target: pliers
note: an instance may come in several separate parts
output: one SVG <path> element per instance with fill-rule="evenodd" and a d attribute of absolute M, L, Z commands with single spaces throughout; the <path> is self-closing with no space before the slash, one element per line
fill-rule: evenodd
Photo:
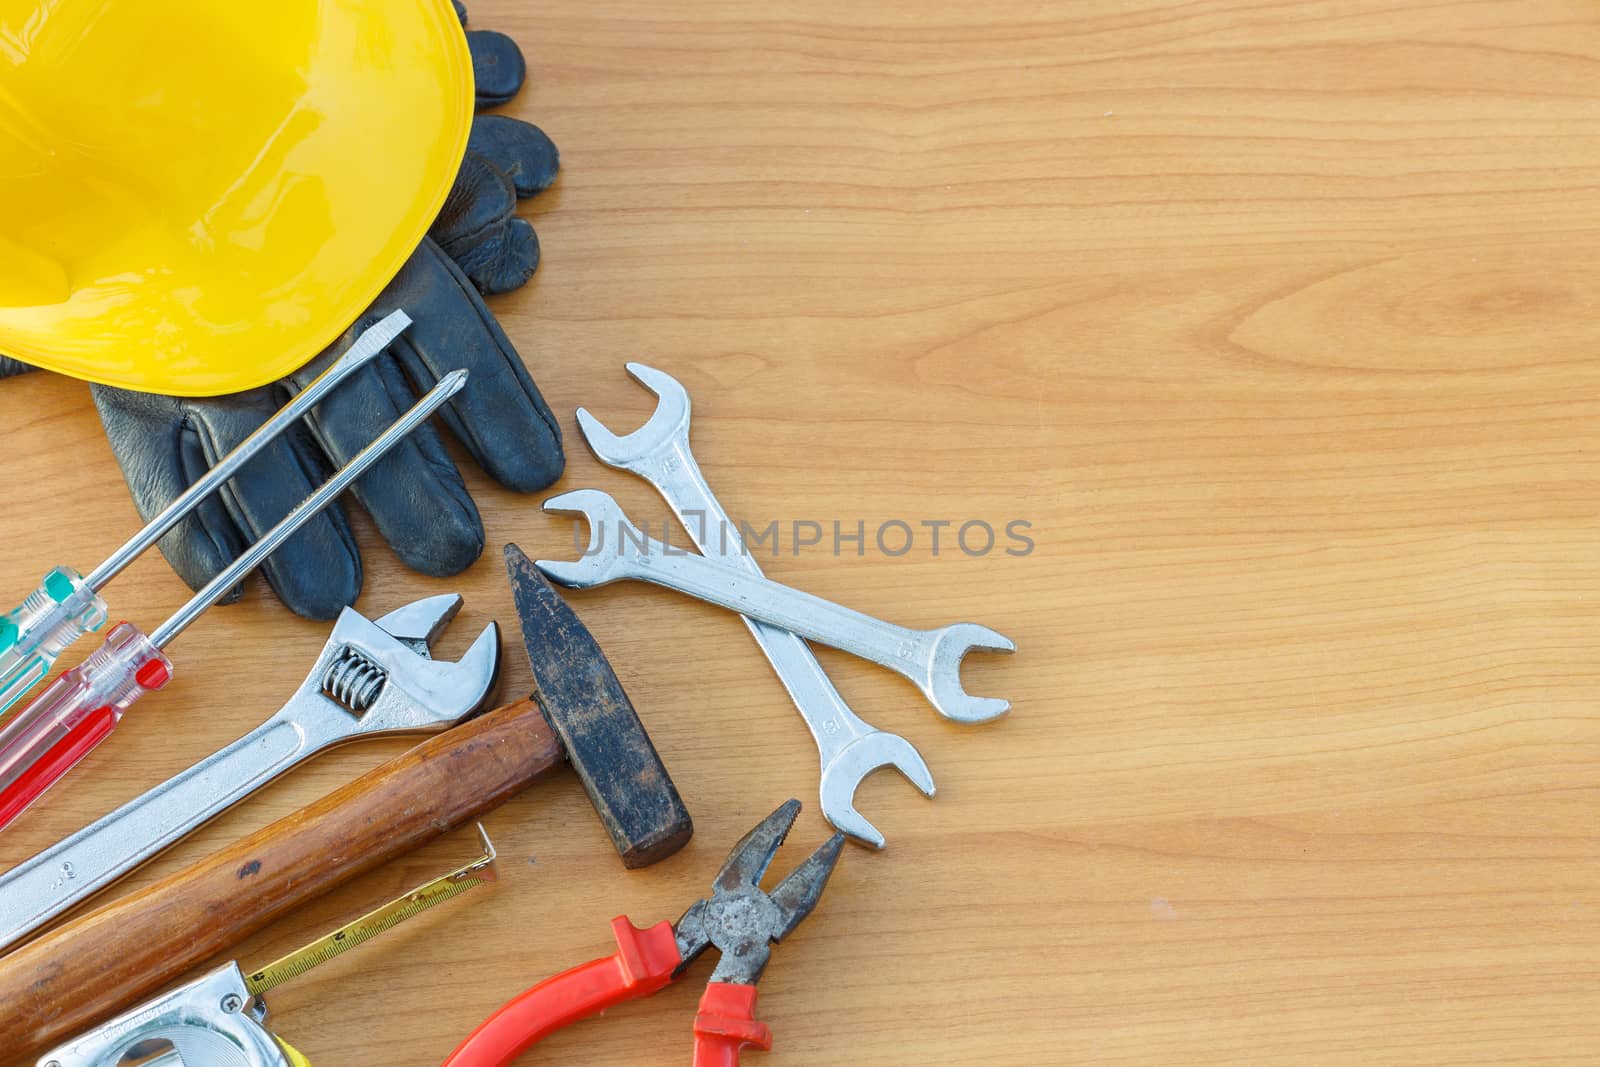
<path fill-rule="evenodd" d="M 770 1049 L 773 1037 L 767 1026 L 755 1019 L 756 985 L 771 956 L 771 945 L 786 936 L 814 909 L 839 858 L 844 836 L 836 833 L 768 893 L 760 889 L 760 881 L 802 807 L 792 798 L 753 828 L 733 850 L 715 880 L 712 895 L 691 905 L 676 924 L 663 922 L 642 930 L 625 917 L 613 919 L 612 930 L 619 946 L 616 954 L 580 965 L 537 984 L 498 1009 L 449 1056 L 443 1067 L 498 1067 L 506 1065 L 542 1038 L 576 1021 L 623 1002 L 655 993 L 683 974 L 707 948 L 716 947 L 722 955 L 702 998 L 695 1021 L 694 1067 L 737 1067 L 742 1048 Z"/>

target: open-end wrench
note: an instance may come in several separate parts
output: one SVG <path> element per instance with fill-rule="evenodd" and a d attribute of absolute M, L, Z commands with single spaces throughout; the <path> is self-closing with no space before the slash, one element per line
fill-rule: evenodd
<path fill-rule="evenodd" d="M 157 854 L 291 768 L 326 749 L 360 737 L 440 731 L 484 708 L 493 696 L 499 665 L 498 625 L 490 622 L 459 662 L 432 661 L 429 647 L 461 607 L 462 597 L 448 593 L 419 600 L 374 622 L 346 607 L 306 680 L 284 706 L 260 727 L 0 877 L 0 949 L 7 948 Z"/>
<path fill-rule="evenodd" d="M 861 780 L 877 769 L 892 766 L 928 797 L 936 792 L 932 775 L 918 750 L 902 737 L 876 729 L 857 716 L 844 701 L 804 641 L 791 632 L 745 617 L 749 629 L 786 688 L 817 743 L 821 764 L 820 805 L 825 818 L 836 828 L 857 841 L 882 849 L 885 837 L 854 808 L 854 795 Z M 759 578 L 760 566 L 744 549 L 741 538 L 701 473 L 690 446 L 691 399 L 682 385 L 668 374 L 639 363 L 627 363 L 627 372 L 659 398 L 656 410 L 644 426 L 625 436 L 614 435 L 586 410 L 579 407 L 576 418 L 590 448 L 603 463 L 631 472 L 651 483 L 666 500 L 700 550 Z M 721 528 L 718 536 L 707 535 L 712 525 Z"/>
<path fill-rule="evenodd" d="M 535 562 L 552 581 L 573 588 L 589 588 L 620 580 L 640 580 L 662 585 L 875 662 L 909 678 L 945 718 L 968 723 L 988 721 L 1009 710 L 1008 700 L 968 696 L 961 687 L 960 661 L 972 649 L 1011 654 L 1014 642 L 988 627 L 965 621 L 926 631 L 895 625 L 705 556 L 692 555 L 648 537 L 632 523 L 616 500 L 599 490 L 585 489 L 558 495 L 544 502 L 545 511 L 581 515 L 589 524 L 590 538 L 581 560 Z M 607 544 L 608 530 L 616 543 Z"/>

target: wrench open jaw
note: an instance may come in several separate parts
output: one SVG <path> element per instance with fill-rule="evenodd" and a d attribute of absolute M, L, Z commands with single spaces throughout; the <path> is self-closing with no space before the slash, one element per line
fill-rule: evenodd
<path fill-rule="evenodd" d="M 863 724 L 867 731 L 849 741 L 823 759 L 819 789 L 819 800 L 825 817 L 835 828 L 858 842 L 880 849 L 887 843 L 882 833 L 856 809 L 854 799 L 858 787 L 865 778 L 881 769 L 894 768 L 926 797 L 935 796 L 936 788 L 931 772 L 919 751 L 903 737 Z M 828 745 L 828 741 L 819 737 L 819 745 Z"/>
<path fill-rule="evenodd" d="M 689 394 L 677 380 L 666 373 L 638 362 L 629 362 L 625 365 L 629 374 L 658 398 L 657 407 L 645 424 L 631 433 L 621 436 L 614 434 L 586 409 L 581 407 L 576 410 L 577 421 L 589 447 L 602 462 L 654 481 L 653 472 L 661 470 L 663 462 L 672 456 L 687 454 L 692 408 Z"/>
<path fill-rule="evenodd" d="M 817 745 L 821 767 L 819 797 L 822 814 L 836 828 L 858 842 L 878 849 L 886 846 L 884 835 L 854 807 L 854 795 L 861 781 L 879 769 L 893 767 L 927 797 L 935 794 L 932 773 L 916 748 L 900 736 L 879 730 L 856 715 L 833 685 L 803 638 L 746 617 L 746 624 L 790 696 Z M 743 546 L 736 528 L 700 472 L 689 441 L 692 405 L 688 391 L 671 375 L 638 362 L 626 364 L 631 376 L 657 397 L 657 405 L 647 423 L 628 435 L 615 435 L 583 407 L 576 414 L 588 446 L 604 464 L 633 473 L 651 483 L 670 505 L 702 552 L 760 577 L 760 567 Z M 713 538 L 706 527 L 719 525 L 722 531 Z"/>
<path fill-rule="evenodd" d="M 647 544 L 649 539 L 633 525 L 614 498 L 598 489 L 579 489 L 548 498 L 541 507 L 548 513 L 567 514 L 582 518 L 588 526 L 589 539 L 577 561 L 536 560 L 535 565 L 555 583 L 573 589 L 588 589 L 632 578 L 636 569 L 628 557 L 622 542 L 625 531 L 631 531 Z"/>
<path fill-rule="evenodd" d="M 960 680 L 960 665 L 968 651 L 979 650 L 1010 654 L 1015 643 L 992 629 L 967 622 L 925 631 L 898 626 L 704 556 L 694 556 L 650 538 L 636 527 L 613 498 L 599 490 L 584 489 L 558 495 L 544 502 L 545 511 L 582 515 L 589 524 L 590 542 L 580 561 L 536 561 L 536 565 L 553 581 L 574 588 L 590 588 L 620 580 L 643 580 L 682 592 L 814 641 L 830 645 L 894 670 L 914 682 L 942 716 L 961 723 L 989 721 L 1009 710 L 1009 701 L 966 695 Z"/>
<path fill-rule="evenodd" d="M 1002 698 L 978 697 L 967 694 L 961 684 L 960 667 L 968 652 L 979 651 L 1008 655 L 1016 651 L 1014 642 L 989 627 L 969 622 L 959 622 L 926 632 L 933 635 L 933 648 L 926 658 L 923 676 L 914 680 L 936 707 L 948 717 L 965 722 L 984 722 L 1000 716 L 1009 711 L 1010 703 Z"/>

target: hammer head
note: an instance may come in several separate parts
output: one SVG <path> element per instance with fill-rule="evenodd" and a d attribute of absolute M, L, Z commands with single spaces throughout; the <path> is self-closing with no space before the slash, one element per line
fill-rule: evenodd
<path fill-rule="evenodd" d="M 648 865 L 679 851 L 692 835 L 692 821 L 666 769 L 613 670 L 587 629 L 527 556 L 513 543 L 504 547 L 508 573 L 536 685 L 534 697 L 559 739 L 626 867 L 635 868 Z"/>

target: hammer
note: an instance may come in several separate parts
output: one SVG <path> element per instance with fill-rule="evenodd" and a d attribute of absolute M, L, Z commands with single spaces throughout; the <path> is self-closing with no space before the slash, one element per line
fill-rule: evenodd
<path fill-rule="evenodd" d="M 506 562 L 537 689 L 529 699 L 503 706 L 432 738 L 307 807 L 126 898 L 77 918 L 0 958 L 0 1045 L 8 1059 L 43 1050 L 149 995 L 203 961 L 339 884 L 395 858 L 488 810 L 568 762 L 576 771 L 626 867 L 643 867 L 677 852 L 692 835 L 692 821 L 626 694 L 592 636 L 518 547 L 506 545 Z"/>

